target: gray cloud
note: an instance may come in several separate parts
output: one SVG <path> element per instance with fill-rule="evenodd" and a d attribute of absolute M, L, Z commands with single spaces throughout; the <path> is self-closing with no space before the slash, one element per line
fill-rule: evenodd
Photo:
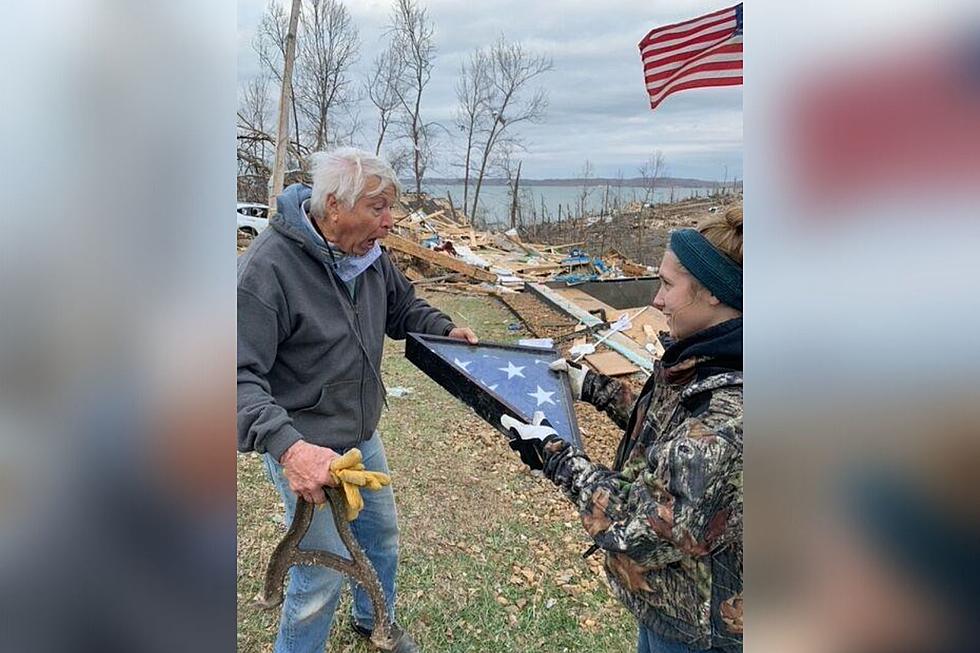
<path fill-rule="evenodd" d="M 742 175 L 741 88 L 702 89 L 674 94 L 655 111 L 648 110 L 637 43 L 653 27 L 691 18 L 727 5 L 721 2 L 618 0 L 600 3 L 582 0 L 505 0 L 476 4 L 447 0 L 430 0 L 424 3 L 436 25 L 437 56 L 432 80 L 424 98 L 423 110 L 427 119 L 449 123 L 455 103 L 453 85 L 461 62 L 476 47 L 486 46 L 503 33 L 508 40 L 520 40 L 528 50 L 552 56 L 555 69 L 543 78 L 542 84 L 549 92 L 550 105 L 545 123 L 521 127 L 529 150 L 521 156 L 526 177 L 574 177 L 588 158 L 600 176 L 614 176 L 619 168 L 628 177 L 657 149 L 664 151 L 670 175 L 722 180 L 727 165 L 729 178 Z M 347 4 L 361 34 L 362 48 L 358 71 L 365 72 L 373 58 L 385 46 L 384 29 L 390 6 L 389 1 L 373 0 Z M 259 67 L 249 42 L 267 3 L 263 0 L 239 0 L 239 80 L 249 79 Z M 372 142 L 371 119 L 366 119 L 365 143 Z M 452 156 L 452 143 L 443 144 L 445 164 Z M 452 175 L 455 169 L 444 164 L 434 173 Z"/>

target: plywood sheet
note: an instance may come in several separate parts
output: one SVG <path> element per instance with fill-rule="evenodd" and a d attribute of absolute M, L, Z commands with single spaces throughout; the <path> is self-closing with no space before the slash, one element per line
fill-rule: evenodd
<path fill-rule="evenodd" d="M 616 376 L 634 373 L 640 370 L 623 356 L 613 350 L 586 356 L 585 359 L 598 373 L 608 376 Z"/>

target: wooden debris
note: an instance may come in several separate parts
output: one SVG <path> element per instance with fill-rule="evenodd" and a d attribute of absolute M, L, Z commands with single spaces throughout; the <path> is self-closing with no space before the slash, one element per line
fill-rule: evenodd
<path fill-rule="evenodd" d="M 599 373 L 608 376 L 618 376 L 638 372 L 640 368 L 634 365 L 624 357 L 617 352 L 613 351 L 608 351 L 600 353 L 588 355 L 584 359 Z"/>
<path fill-rule="evenodd" d="M 404 269 L 405 276 L 411 281 L 414 282 L 418 282 L 423 281 L 423 276 L 415 267 L 409 266 Z"/>
<path fill-rule="evenodd" d="M 478 281 L 484 282 L 495 283 L 497 279 L 496 275 L 484 270 L 475 267 L 446 254 L 435 252 L 395 234 L 389 234 L 383 243 L 390 248 L 408 255 L 467 276 Z"/>

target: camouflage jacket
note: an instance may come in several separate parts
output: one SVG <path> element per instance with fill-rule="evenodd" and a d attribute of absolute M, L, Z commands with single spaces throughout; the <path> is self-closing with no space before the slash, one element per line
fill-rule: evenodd
<path fill-rule="evenodd" d="M 602 409 L 627 430 L 612 470 L 591 462 L 583 451 L 564 443 L 551 444 L 544 471 L 577 506 L 585 528 L 605 554 L 605 568 L 613 591 L 642 624 L 661 636 L 700 649 L 741 650 L 742 612 L 742 425 L 741 320 L 737 321 L 739 369 L 712 364 L 711 356 L 695 356 L 676 362 L 669 369 L 660 363 L 639 396 L 614 379 L 588 373 L 582 398 Z"/>

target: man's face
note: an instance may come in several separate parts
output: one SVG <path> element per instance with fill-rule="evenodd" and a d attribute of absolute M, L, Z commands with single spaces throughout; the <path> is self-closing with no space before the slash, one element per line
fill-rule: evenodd
<path fill-rule="evenodd" d="M 668 251 L 665 255 L 660 267 L 660 288 L 651 304 L 667 316 L 668 326 L 671 336 L 678 340 L 685 338 L 715 323 L 717 306 L 710 301 L 711 294 L 699 287 L 695 280 L 680 264 L 674 253 Z"/>
<path fill-rule="evenodd" d="M 328 196 L 327 201 L 328 214 L 326 236 L 344 252 L 359 256 L 366 254 L 373 248 L 375 243 L 388 235 L 393 225 L 391 209 L 395 200 L 395 187 L 389 186 L 381 194 L 371 195 L 381 184 L 380 178 L 373 176 L 368 178 L 364 192 L 351 209 L 347 207 L 332 195 Z"/>

